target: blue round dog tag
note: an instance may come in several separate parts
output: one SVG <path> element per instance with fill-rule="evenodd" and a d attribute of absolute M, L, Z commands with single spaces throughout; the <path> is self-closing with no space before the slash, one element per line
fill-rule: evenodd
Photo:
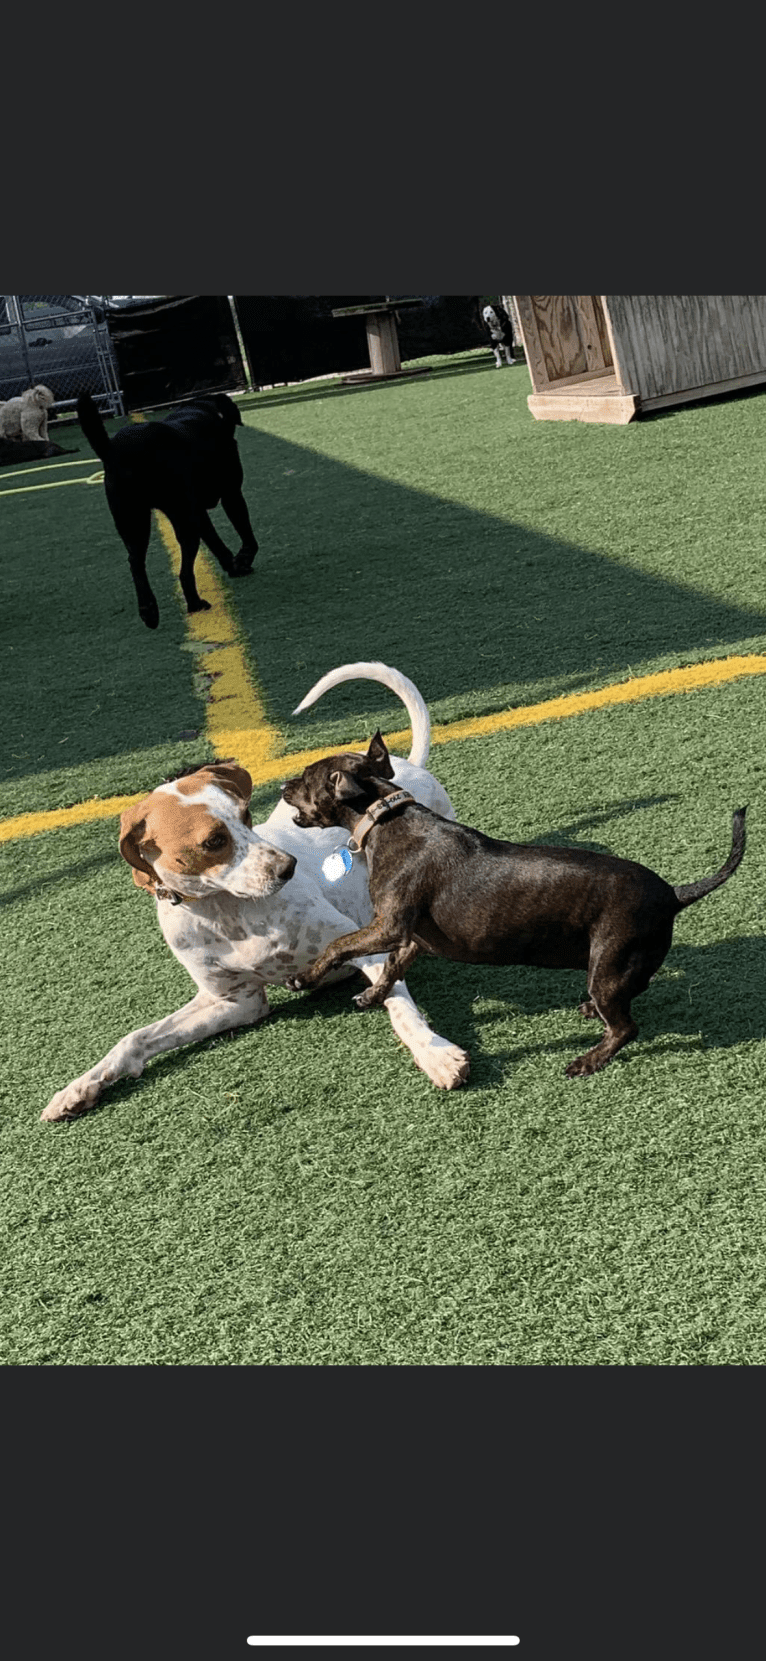
<path fill-rule="evenodd" d="M 335 850 L 325 858 L 321 866 L 322 874 L 328 882 L 335 883 L 344 877 L 351 870 L 353 861 L 351 853 L 347 847 L 343 846 Z"/>

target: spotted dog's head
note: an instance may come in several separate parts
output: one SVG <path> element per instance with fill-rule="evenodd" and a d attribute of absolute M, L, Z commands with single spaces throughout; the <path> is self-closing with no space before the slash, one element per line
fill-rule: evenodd
<path fill-rule="evenodd" d="M 121 815 L 120 852 L 133 869 L 134 883 L 151 890 L 162 887 L 185 898 L 200 898 L 219 889 L 243 898 L 265 898 L 277 892 L 294 874 L 296 859 L 267 843 L 252 831 L 248 804 L 252 791 L 251 777 L 243 768 L 229 762 L 207 765 L 165 783 Z"/>
<path fill-rule="evenodd" d="M 502 308 L 496 308 L 488 304 L 483 308 L 482 317 L 493 341 L 502 341 L 510 321 Z"/>
<path fill-rule="evenodd" d="M 373 737 L 367 752 L 347 752 L 325 758 L 308 766 L 299 777 L 287 781 L 282 790 L 283 799 L 298 810 L 294 816 L 295 823 L 303 828 L 345 825 L 346 808 L 350 806 L 359 817 L 367 804 L 385 793 L 387 781 L 393 779 L 394 771 L 385 743 L 379 731 Z"/>

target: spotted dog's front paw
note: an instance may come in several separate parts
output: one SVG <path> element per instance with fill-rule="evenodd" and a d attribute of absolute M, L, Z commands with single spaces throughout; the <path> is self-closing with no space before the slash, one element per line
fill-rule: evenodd
<path fill-rule="evenodd" d="M 467 1082 L 470 1074 L 470 1058 L 467 1052 L 434 1034 L 425 1050 L 412 1050 L 417 1064 L 437 1087 L 447 1089 L 458 1088 Z"/>
<path fill-rule="evenodd" d="M 56 1093 L 41 1114 L 41 1121 L 54 1122 L 74 1118 L 92 1106 L 101 1094 L 102 1083 L 82 1077 Z"/>

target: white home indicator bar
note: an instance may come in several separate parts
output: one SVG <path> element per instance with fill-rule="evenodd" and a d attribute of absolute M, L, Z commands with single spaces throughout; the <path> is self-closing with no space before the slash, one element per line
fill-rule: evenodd
<path fill-rule="evenodd" d="M 339 1637 L 302 1637 L 248 1636 L 247 1643 L 252 1646 L 442 1646 L 472 1647 L 477 1646 L 517 1646 L 520 1642 L 519 1636 L 488 1636 L 384 1637 L 378 1636 L 356 1637 L 343 1636 Z"/>

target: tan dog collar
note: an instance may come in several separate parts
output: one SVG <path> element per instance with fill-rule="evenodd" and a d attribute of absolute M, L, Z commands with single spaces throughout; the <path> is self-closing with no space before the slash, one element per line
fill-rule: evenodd
<path fill-rule="evenodd" d="M 378 799 L 355 825 L 347 845 L 352 853 L 362 850 L 365 839 L 375 824 L 399 807 L 416 801 L 409 792 L 401 790 Z"/>

